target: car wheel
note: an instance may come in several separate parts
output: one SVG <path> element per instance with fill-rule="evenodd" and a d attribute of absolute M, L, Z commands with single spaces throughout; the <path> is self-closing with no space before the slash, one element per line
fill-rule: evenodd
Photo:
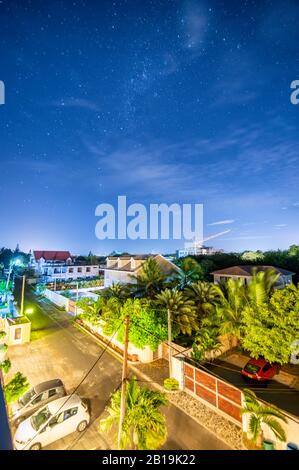
<path fill-rule="evenodd" d="M 40 443 L 36 443 L 32 445 L 29 449 L 29 450 L 38 451 L 36 450 L 41 450 L 41 445 Z"/>
<path fill-rule="evenodd" d="M 86 428 L 88 424 L 87 421 L 83 420 L 85 421 L 82 421 L 78 424 L 77 429 L 78 432 L 83 432 Z"/>

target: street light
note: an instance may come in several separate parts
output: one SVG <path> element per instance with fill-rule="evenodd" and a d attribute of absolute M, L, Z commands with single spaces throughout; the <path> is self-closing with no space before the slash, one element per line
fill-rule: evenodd
<path fill-rule="evenodd" d="M 32 308 L 28 308 L 25 310 L 25 314 L 32 314 L 34 311 L 34 309 Z"/>

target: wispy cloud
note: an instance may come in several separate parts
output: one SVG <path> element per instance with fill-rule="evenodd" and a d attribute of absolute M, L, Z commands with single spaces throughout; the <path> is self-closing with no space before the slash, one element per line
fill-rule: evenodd
<path fill-rule="evenodd" d="M 80 98 L 61 98 L 61 99 L 54 101 L 51 102 L 50 105 L 58 107 L 69 108 L 75 108 L 73 107 L 94 111 L 98 111 L 100 110 L 97 104 L 93 102 L 86 99 Z"/>
<path fill-rule="evenodd" d="M 235 220 L 233 219 L 225 219 L 227 220 L 222 220 L 207 224 L 209 226 L 222 225 L 231 224 L 235 222 Z"/>
<path fill-rule="evenodd" d="M 184 41 L 184 47 L 188 49 L 196 49 L 203 44 L 204 39 L 208 30 L 208 21 L 207 12 L 203 5 L 192 1 L 186 2 L 185 13 L 181 19 L 181 23 L 183 31 Z"/>

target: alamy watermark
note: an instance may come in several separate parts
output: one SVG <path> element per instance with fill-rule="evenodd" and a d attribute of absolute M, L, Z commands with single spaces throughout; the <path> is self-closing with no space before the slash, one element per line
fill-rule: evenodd
<path fill-rule="evenodd" d="M 162 240 L 178 239 L 193 240 L 203 240 L 203 204 L 180 204 L 176 203 L 168 204 L 164 203 L 158 204 L 151 204 L 147 207 L 143 204 L 139 203 L 135 203 L 128 206 L 126 196 L 118 196 L 117 204 L 117 208 L 110 204 L 106 203 L 99 204 L 96 208 L 95 215 L 100 218 L 96 224 L 95 231 L 96 237 L 101 240 L 108 239 L 128 239 L 135 240 L 139 239 Z"/>
<path fill-rule="evenodd" d="M 293 80 L 291 83 L 290 88 L 294 90 L 291 94 L 290 96 L 290 100 L 292 104 L 296 105 L 299 104 L 299 80 Z"/>
<path fill-rule="evenodd" d="M 5 103 L 5 86 L 4 82 L 0 80 L 0 105 L 4 105 Z"/>

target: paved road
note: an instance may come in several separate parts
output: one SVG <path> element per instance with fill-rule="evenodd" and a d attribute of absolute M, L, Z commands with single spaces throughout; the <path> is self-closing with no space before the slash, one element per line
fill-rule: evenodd
<path fill-rule="evenodd" d="M 267 384 L 253 383 L 245 382 L 240 372 L 241 368 L 237 366 L 218 360 L 212 365 L 204 365 L 213 373 L 240 388 L 251 388 L 256 394 L 259 397 L 263 400 L 273 404 L 293 415 L 299 417 L 299 393 L 297 390 L 289 388 L 289 387 L 273 380 Z"/>
<path fill-rule="evenodd" d="M 31 384 L 58 377 L 64 381 L 67 391 L 72 392 L 99 356 L 104 349 L 91 337 L 72 325 L 67 314 L 57 309 L 47 302 L 39 304 L 34 300 L 36 309 L 41 309 L 49 315 L 53 321 L 46 335 L 26 345 L 10 347 L 9 355 L 13 365 L 11 374 L 19 370 L 25 374 Z M 106 405 L 112 392 L 119 385 L 121 378 L 121 362 L 109 353 L 105 352 L 102 358 L 88 377 L 80 386 L 77 393 L 88 401 L 90 406 L 92 423 L 82 437 L 75 433 L 47 447 L 51 449 L 109 449 L 111 440 L 98 432 L 98 421 L 102 417 Z M 226 445 L 214 435 L 171 404 L 165 411 L 169 437 L 164 447 L 171 450 L 178 449 L 229 449 Z"/>

